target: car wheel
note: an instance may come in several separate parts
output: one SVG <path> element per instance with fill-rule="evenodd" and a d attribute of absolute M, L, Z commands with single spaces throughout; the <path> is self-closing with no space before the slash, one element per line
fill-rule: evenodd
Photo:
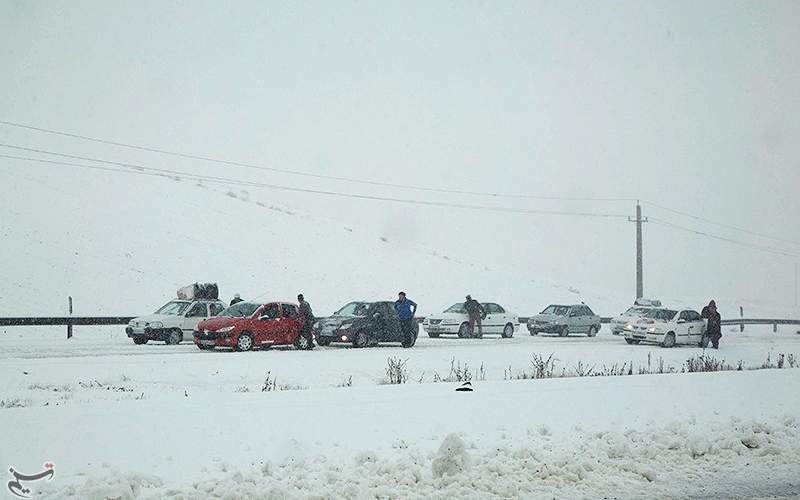
<path fill-rule="evenodd" d="M 440 334 L 441 333 L 435 332 L 428 332 L 428 336 L 431 338 L 439 338 Z"/>
<path fill-rule="evenodd" d="M 505 326 L 505 327 L 501 335 L 502 335 L 503 338 L 509 338 L 513 337 L 514 331 L 514 326 L 510 323 Z"/>
<path fill-rule="evenodd" d="M 673 332 L 669 332 L 665 337 L 663 342 L 661 345 L 666 348 L 671 348 L 675 346 L 676 342 L 675 334 Z"/>
<path fill-rule="evenodd" d="M 539 334 L 538 330 L 533 329 L 529 329 L 529 332 L 531 336 L 535 336 Z"/>
<path fill-rule="evenodd" d="M 309 340 L 305 337 L 302 335 L 298 335 L 293 344 L 296 349 L 299 350 L 306 350 L 310 348 Z"/>
<path fill-rule="evenodd" d="M 410 334 L 406 336 L 405 337 L 401 343 L 402 348 L 409 348 L 414 346 L 416 342 L 417 336 L 412 334 Z"/>
<path fill-rule="evenodd" d="M 320 346 L 328 346 L 331 344 L 331 340 L 329 338 L 323 337 L 317 337 L 317 344 Z"/>
<path fill-rule="evenodd" d="M 569 334 L 569 327 L 566 325 L 564 325 L 559 332 L 559 336 L 563 337 L 567 337 Z"/>
<path fill-rule="evenodd" d="M 704 334 L 701 339 L 699 343 L 699 347 L 703 348 L 707 348 L 710 342 L 710 337 L 706 334 Z"/>
<path fill-rule="evenodd" d="M 628 344 L 633 345 L 639 344 L 639 340 L 632 339 L 628 338 L 625 338 L 625 340 Z"/>
<path fill-rule="evenodd" d="M 248 333 L 243 333 L 239 335 L 235 349 L 235 350 L 240 351 L 250 351 L 253 346 L 252 336 Z"/>
<path fill-rule="evenodd" d="M 181 330 L 177 329 L 172 329 L 169 333 L 166 340 L 166 344 L 171 345 L 175 345 L 180 343 L 183 339 L 183 334 Z"/>
<path fill-rule="evenodd" d="M 591 326 L 588 331 L 587 333 L 588 337 L 595 337 L 597 334 L 598 330 L 596 326 Z"/>
<path fill-rule="evenodd" d="M 365 331 L 361 330 L 354 335 L 353 342 L 353 346 L 357 348 L 365 348 L 368 344 L 368 339 L 367 335 Z"/>
<path fill-rule="evenodd" d="M 461 338 L 466 338 L 470 337 L 470 331 L 469 324 L 467 323 L 462 323 L 458 331 L 458 337 Z"/>
<path fill-rule="evenodd" d="M 132 338 L 135 345 L 142 345 L 147 343 L 148 341 L 147 337 L 141 336 L 137 336 Z"/>

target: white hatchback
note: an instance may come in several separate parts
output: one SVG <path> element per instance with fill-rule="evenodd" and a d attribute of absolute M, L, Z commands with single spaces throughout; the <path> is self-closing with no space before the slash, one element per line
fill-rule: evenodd
<path fill-rule="evenodd" d="M 694 345 L 706 348 L 710 340 L 706 332 L 706 322 L 697 311 L 688 309 L 682 310 L 676 310 L 664 308 L 653 308 L 646 312 L 643 317 L 636 319 L 625 326 L 624 331 L 625 339 L 628 344 L 637 344 L 641 342 L 657 343 L 663 347 L 673 347 L 677 345 Z"/>
<path fill-rule="evenodd" d="M 436 338 L 443 334 L 455 334 L 462 339 L 470 336 L 469 320 L 464 303 L 456 303 L 440 314 L 428 317 L 423 321 L 423 328 L 431 338 Z M 511 338 L 519 324 L 519 320 L 517 315 L 508 311 L 497 303 L 481 303 L 486 313 L 486 318 L 482 320 L 482 330 L 484 334 L 491 333 L 499 334 L 504 338 Z"/>

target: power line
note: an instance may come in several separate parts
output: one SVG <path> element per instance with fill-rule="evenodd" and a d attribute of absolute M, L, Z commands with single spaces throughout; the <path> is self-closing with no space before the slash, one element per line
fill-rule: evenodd
<path fill-rule="evenodd" d="M 18 160 L 122 173 L 156 176 L 179 176 L 189 179 L 206 181 L 206 182 L 263 188 L 347 198 L 376 201 L 382 201 L 406 204 L 437 207 L 535 215 L 551 215 L 602 218 L 627 218 L 625 214 L 529 209 L 519 209 L 494 206 L 452 203 L 368 195 L 302 188 L 240 180 L 225 177 L 209 176 L 180 171 L 156 168 L 133 164 L 114 162 L 96 159 L 90 160 L 103 163 L 124 166 L 124 169 L 92 165 L 88 165 L 43 159 L 0 154 L 0 158 L 14 159 Z"/>
<path fill-rule="evenodd" d="M 773 236 L 728 224 L 719 222 L 699 216 L 665 206 L 646 200 L 642 200 L 642 202 L 653 207 L 699 221 L 736 231 L 767 239 L 773 240 L 800 246 L 800 242 L 794 240 Z"/>
<path fill-rule="evenodd" d="M 8 126 L 114 146 L 202 161 L 300 176 L 368 185 L 438 193 L 501 198 L 561 201 L 629 202 L 637 201 L 633 198 L 611 197 L 575 197 L 532 195 L 484 192 L 392 183 L 299 171 L 209 157 L 114 141 L 78 134 L 39 127 L 4 120 L 0 120 L 0 124 Z M 716 221 L 662 205 L 642 198 L 643 203 L 672 213 L 717 226 L 755 236 L 800 246 L 799 241 L 774 236 Z M 62 154 L 63 157 L 93 161 L 97 160 Z"/>
<path fill-rule="evenodd" d="M 366 185 L 440 193 L 501 198 L 572 201 L 630 202 L 635 200 L 631 198 L 603 197 L 573 197 L 496 193 L 430 187 L 428 186 L 409 185 L 314 173 L 247 163 L 161 149 L 152 147 L 130 144 L 77 134 L 38 127 L 8 121 L 0 120 L 0 124 L 4 125 L 103 144 L 178 157 L 182 158 L 274 172 L 285 174 Z"/>
<path fill-rule="evenodd" d="M 800 257 L 800 254 L 794 253 L 777 248 L 764 245 L 755 244 L 717 235 L 710 233 L 689 228 L 660 219 L 652 217 L 649 217 L 649 221 L 656 224 L 714 239 L 745 247 L 790 257 Z"/>

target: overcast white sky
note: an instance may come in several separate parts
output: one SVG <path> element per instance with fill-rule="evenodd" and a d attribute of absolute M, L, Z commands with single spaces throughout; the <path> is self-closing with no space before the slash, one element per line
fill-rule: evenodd
<path fill-rule="evenodd" d="M 640 198 L 713 220 L 800 242 L 800 1 L 445 2 L 41 2 L 0 0 L 0 119 L 137 144 L 323 174 L 454 189 L 555 196 Z M 479 259 L 517 263 L 525 273 L 538 273 L 558 281 L 633 291 L 634 226 L 623 220 L 502 214 L 275 193 L 276 199 L 304 212 L 373 226 L 378 233 Z M 796 258 L 767 253 L 649 223 L 645 228 L 645 286 L 648 296 L 736 297 L 792 304 Z M 332 190 L 513 207 L 633 214 L 632 202 L 568 202 L 474 198 L 377 188 L 183 161 L 0 127 L 0 141 L 131 162 Z M 645 215 L 725 237 L 800 254 L 800 244 L 774 241 L 712 225 L 645 205 Z M 33 167 L 0 158 L 0 168 L 12 173 Z M 32 205 L 46 220 L 47 204 Z M 51 181 L 69 173 L 50 170 Z"/>

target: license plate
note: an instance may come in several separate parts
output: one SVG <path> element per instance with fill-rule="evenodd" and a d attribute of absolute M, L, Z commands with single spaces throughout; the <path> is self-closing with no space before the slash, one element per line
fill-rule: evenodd
<path fill-rule="evenodd" d="M 215 345 L 215 341 L 213 340 L 201 340 L 198 342 L 202 345 Z"/>

